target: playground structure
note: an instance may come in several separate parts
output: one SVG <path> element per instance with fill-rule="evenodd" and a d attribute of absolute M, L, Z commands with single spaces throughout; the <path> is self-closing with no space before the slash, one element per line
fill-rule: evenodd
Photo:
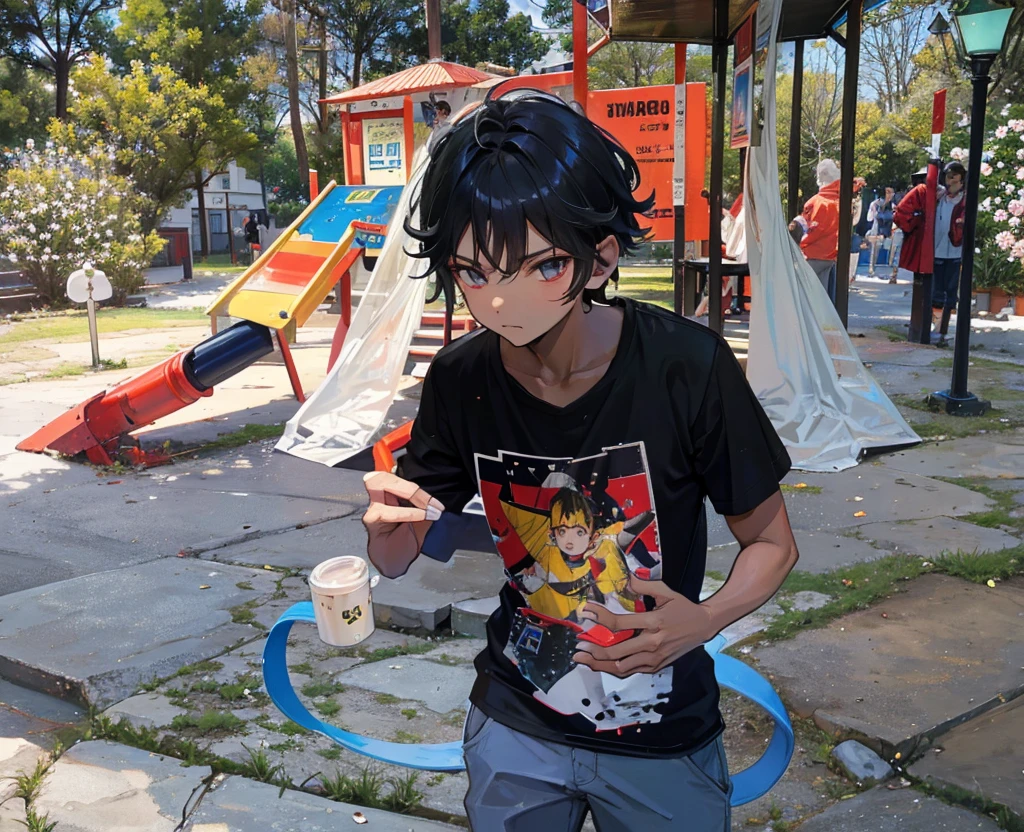
<path fill-rule="evenodd" d="M 351 270 L 360 257 L 373 256 L 383 244 L 384 234 L 402 189 L 394 187 L 366 188 L 337 186 L 332 181 L 260 258 L 223 291 L 209 309 L 213 334 L 194 348 L 180 352 L 135 378 L 85 400 L 18 444 L 18 450 L 41 452 L 48 449 L 71 457 L 83 452 L 91 463 L 109 465 L 119 456 L 138 464 L 159 464 L 170 460 L 162 451 L 144 451 L 130 437 L 131 433 L 214 393 L 212 388 L 273 351 L 276 340 L 298 401 L 305 401 L 288 344 L 286 327 L 303 325 L 336 285 L 342 309 L 335 333 L 329 362 L 336 360 L 351 320 Z M 218 318 L 241 319 L 218 333 Z"/>

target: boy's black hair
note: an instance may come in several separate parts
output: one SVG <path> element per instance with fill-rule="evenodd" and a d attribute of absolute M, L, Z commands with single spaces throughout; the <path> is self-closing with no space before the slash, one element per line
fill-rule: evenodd
<path fill-rule="evenodd" d="M 655 196 L 639 201 L 632 196 L 641 181 L 637 164 L 615 139 L 555 96 L 533 90 L 518 90 L 507 95 L 486 99 L 477 109 L 456 122 L 433 149 L 420 192 L 404 225 L 408 234 L 420 242 L 420 251 L 410 253 L 430 261 L 424 276 L 435 273 L 449 299 L 454 298 L 455 283 L 449 264 L 467 227 L 471 227 L 480 254 L 495 270 L 506 254 L 506 273 L 516 273 L 527 253 L 527 225 L 575 259 L 574 277 L 565 297 L 567 303 L 584 291 L 584 301 L 604 300 L 604 289 L 583 291 L 591 276 L 598 244 L 610 235 L 616 237 L 622 254 L 633 251 L 646 234 L 634 215 L 651 210 Z"/>
<path fill-rule="evenodd" d="M 952 173 L 960 176 L 962 182 L 966 182 L 967 174 L 965 166 L 961 163 L 957 161 L 951 161 L 944 166 L 943 173 L 943 181 L 945 181 L 945 177 Z"/>
<path fill-rule="evenodd" d="M 435 107 L 439 112 L 443 112 L 448 115 L 452 114 L 451 113 L 451 106 L 446 100 L 440 100 L 436 103 Z"/>

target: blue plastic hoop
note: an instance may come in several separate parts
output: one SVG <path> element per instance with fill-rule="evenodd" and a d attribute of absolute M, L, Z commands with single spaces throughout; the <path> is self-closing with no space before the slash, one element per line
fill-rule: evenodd
<path fill-rule="evenodd" d="M 308 711 L 298 698 L 290 682 L 286 660 L 287 642 L 292 625 L 297 622 L 316 623 L 312 602 L 300 602 L 286 611 L 270 630 L 263 654 L 263 675 L 267 693 L 284 716 L 308 730 L 324 735 L 346 749 L 382 762 L 415 769 L 435 771 L 457 771 L 465 769 L 461 742 L 437 744 L 408 744 L 383 741 L 348 732 L 319 720 Z M 726 641 L 721 635 L 704 646 L 714 661 L 716 676 L 720 684 L 747 698 L 762 707 L 774 720 L 774 733 L 762 757 L 748 768 L 732 776 L 733 790 L 730 804 L 737 806 L 751 802 L 769 791 L 786 771 L 794 749 L 794 737 L 791 723 L 781 700 L 766 679 L 744 663 L 720 653 Z"/>

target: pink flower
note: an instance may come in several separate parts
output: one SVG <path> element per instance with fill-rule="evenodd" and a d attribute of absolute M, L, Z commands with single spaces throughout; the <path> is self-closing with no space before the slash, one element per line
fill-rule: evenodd
<path fill-rule="evenodd" d="M 1024 216 L 1024 201 L 1018 200 L 1011 200 L 1007 207 L 1009 211 L 1013 216 L 1018 217 Z"/>
<path fill-rule="evenodd" d="M 1016 242 L 1012 248 L 1012 253 L 1014 258 L 1018 260 L 1024 260 L 1024 239 Z"/>
<path fill-rule="evenodd" d="M 1000 223 L 1008 221 L 1009 215 L 1005 209 L 999 209 L 994 213 L 994 217 L 995 221 Z"/>
<path fill-rule="evenodd" d="M 1011 129 L 1018 133 L 1024 133 L 1024 120 L 1018 120 L 1010 120 L 1007 125 Z"/>
<path fill-rule="evenodd" d="M 1018 169 L 1016 175 L 1019 181 L 1020 180 L 1024 180 L 1024 166 L 1023 166 L 1019 168 Z"/>
<path fill-rule="evenodd" d="M 1003 231 L 996 235 L 995 242 L 1000 249 L 1005 251 L 1010 249 L 1016 242 L 1014 234 L 1009 231 Z"/>
<path fill-rule="evenodd" d="M 993 168 L 990 164 L 983 162 L 980 167 L 980 171 L 983 176 L 988 176 L 993 172 Z"/>
<path fill-rule="evenodd" d="M 999 126 L 995 131 L 995 136 L 1000 139 L 1004 138 L 1008 135 L 1009 129 L 1007 126 Z"/>
<path fill-rule="evenodd" d="M 1021 224 L 1021 219 L 1018 217 L 1010 217 L 1008 221 L 1008 225 L 1012 228 L 1018 228 Z"/>

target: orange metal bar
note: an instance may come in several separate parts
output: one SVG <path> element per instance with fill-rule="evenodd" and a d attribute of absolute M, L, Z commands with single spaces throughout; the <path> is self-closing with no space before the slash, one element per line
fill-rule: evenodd
<path fill-rule="evenodd" d="M 358 221 L 352 221 L 350 224 L 354 230 L 374 234 L 386 235 L 387 231 L 387 225 L 377 224 Z"/>
<path fill-rule="evenodd" d="M 414 111 L 412 97 L 407 95 L 404 99 L 403 108 L 403 120 L 405 143 L 405 159 L 406 181 L 408 182 L 411 178 L 414 149 Z"/>
<path fill-rule="evenodd" d="M 351 180 L 352 162 L 352 154 L 350 146 L 350 131 L 351 119 L 347 105 L 343 105 L 341 113 L 341 130 L 345 183 L 349 185 L 354 184 Z"/>
<path fill-rule="evenodd" d="M 373 455 L 376 471 L 393 472 L 395 465 L 394 452 L 405 446 L 411 437 L 411 432 L 414 422 L 410 421 L 385 436 L 373 446 Z"/>
<path fill-rule="evenodd" d="M 307 400 L 302 389 L 301 384 L 285 334 L 282 330 L 277 330 L 276 335 L 292 388 L 299 403 L 303 403 Z"/>
<path fill-rule="evenodd" d="M 573 71 L 573 97 L 583 110 L 584 116 L 587 110 L 588 86 L 587 70 L 588 66 L 588 52 L 587 48 L 588 32 L 588 12 L 586 4 L 577 0 L 571 0 L 572 4 Z"/>
<path fill-rule="evenodd" d="M 309 174 L 309 178 L 310 200 L 311 202 L 316 199 L 319 193 L 318 171 L 314 169 L 310 169 Z"/>

